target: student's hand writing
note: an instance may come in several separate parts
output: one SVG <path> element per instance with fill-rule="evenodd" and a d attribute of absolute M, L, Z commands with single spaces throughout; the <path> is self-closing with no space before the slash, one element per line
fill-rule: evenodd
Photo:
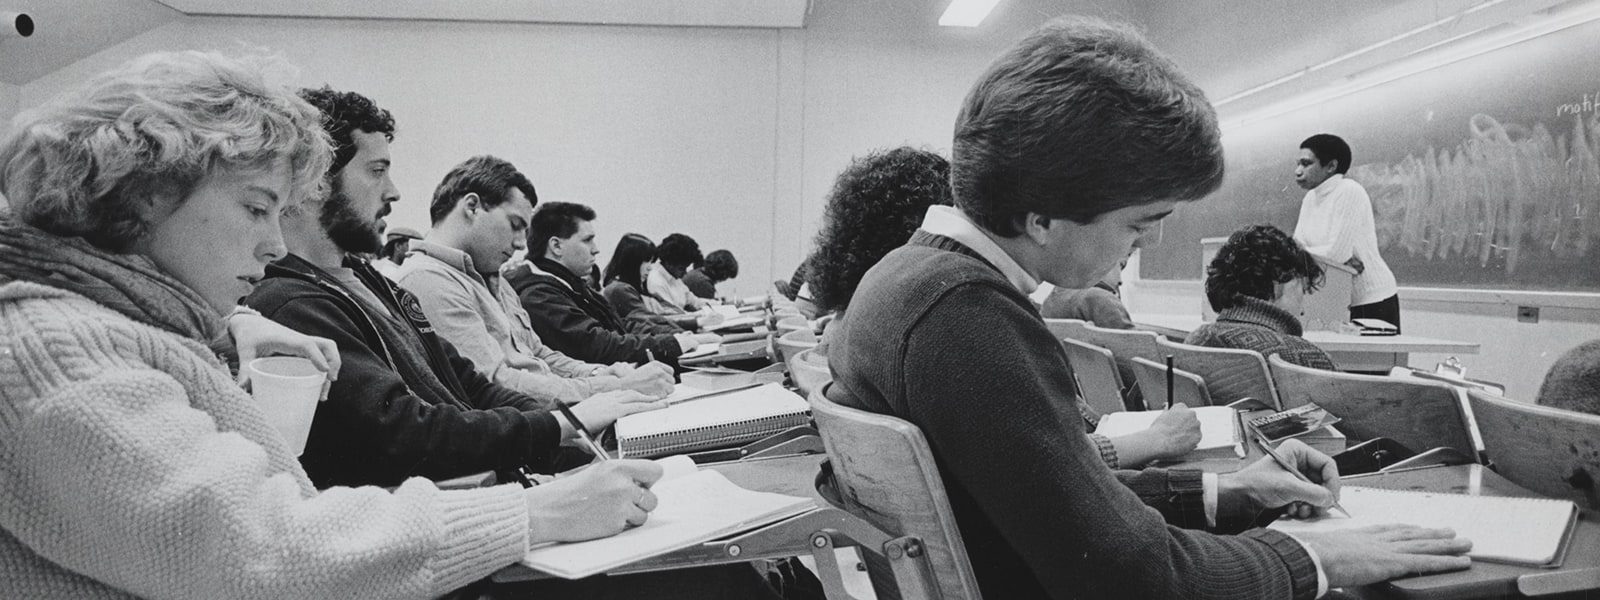
<path fill-rule="evenodd" d="M 553 541 L 573 542 L 612 536 L 630 527 L 642 525 L 656 505 L 657 499 L 649 489 L 662 475 L 662 468 L 653 462 L 638 460 L 611 460 L 590 466 L 577 473 L 527 489 L 525 497 L 528 506 L 530 544 Z"/>
<path fill-rule="evenodd" d="M 1338 468 L 1333 459 L 1297 440 L 1289 440 L 1278 446 L 1276 451 L 1314 483 L 1304 482 L 1285 470 L 1268 456 L 1236 472 L 1220 476 L 1218 480 L 1219 515 L 1226 508 L 1232 511 L 1256 511 L 1288 506 L 1287 515 L 1296 518 L 1307 518 L 1315 514 L 1318 507 L 1329 507 L 1338 499 L 1339 484 Z M 1227 514 L 1249 514 L 1249 512 L 1231 512 Z"/>
<path fill-rule="evenodd" d="M 725 319 L 723 315 L 716 313 L 709 313 L 711 314 L 702 315 L 696 318 L 697 327 L 702 329 L 715 326 L 721 324 Z"/>
<path fill-rule="evenodd" d="M 709 333 L 703 333 L 699 334 L 694 334 L 693 339 L 699 344 L 721 343 L 722 339 L 720 335 Z"/>
<path fill-rule="evenodd" d="M 620 378 L 625 377 L 635 371 L 638 368 L 627 362 L 617 362 L 604 367 L 597 371 L 594 375 L 601 376 L 610 376 Z"/>
<path fill-rule="evenodd" d="M 631 414 L 664 408 L 666 403 L 632 390 L 618 390 L 595 394 L 582 402 L 572 406 L 571 410 L 592 434 L 612 425 L 618 418 Z"/>
<path fill-rule="evenodd" d="M 632 390 L 653 398 L 660 398 L 672 393 L 674 386 L 673 376 L 669 373 L 657 368 L 640 368 L 621 378 L 619 385 L 621 389 Z"/>
<path fill-rule="evenodd" d="M 338 348 L 333 341 L 319 337 L 305 335 L 257 314 L 236 312 L 227 319 L 228 332 L 234 341 L 239 357 L 238 384 L 249 389 L 249 363 L 257 358 L 278 355 L 301 357 L 309 360 L 319 369 L 328 373 L 319 397 L 326 401 L 329 385 L 336 379 L 341 365 Z"/>
<path fill-rule="evenodd" d="M 1471 541 L 1456 537 L 1450 529 L 1428 529 L 1407 525 L 1378 525 L 1363 528 L 1321 533 L 1296 533 L 1295 537 L 1315 551 L 1327 576 L 1329 588 L 1371 584 L 1409 575 L 1465 569 L 1471 565 L 1470 557 L 1460 556 L 1471 549 Z"/>
<path fill-rule="evenodd" d="M 1182 456 L 1195 449 L 1201 439 L 1201 432 L 1198 418 L 1192 409 L 1181 403 L 1177 403 L 1157 417 L 1148 432 L 1157 437 L 1156 442 L 1162 453 L 1156 458 L 1173 458 Z"/>

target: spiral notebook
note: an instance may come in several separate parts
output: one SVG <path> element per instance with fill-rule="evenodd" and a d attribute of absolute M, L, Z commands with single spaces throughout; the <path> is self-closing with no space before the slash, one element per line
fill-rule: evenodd
<path fill-rule="evenodd" d="M 815 501 L 809 498 L 748 490 L 733 483 L 714 470 L 697 470 L 688 457 L 674 457 L 664 466 L 665 474 L 651 489 L 658 499 L 658 505 L 642 526 L 625 530 L 615 536 L 583 542 L 547 545 L 531 549 L 524 557 L 523 564 L 564 578 L 575 579 L 600 573 L 654 556 L 751 529 L 805 512 L 815 507 Z"/>
<path fill-rule="evenodd" d="M 1450 528 L 1461 538 L 1469 539 L 1473 545 L 1468 555 L 1477 560 L 1529 566 L 1558 566 L 1567 540 L 1578 519 L 1577 507 L 1572 501 L 1556 499 L 1479 496 L 1345 486 L 1341 489 L 1340 504 L 1350 513 L 1350 517 L 1331 515 L 1300 521 L 1279 519 L 1269 527 L 1289 533 L 1330 531 L 1393 523 Z"/>
<path fill-rule="evenodd" d="M 619 457 L 648 458 L 745 444 L 794 427 L 808 425 L 810 421 L 809 406 L 805 399 L 774 382 L 748 389 L 680 402 L 659 410 L 633 414 L 617 419 L 615 426 Z"/>

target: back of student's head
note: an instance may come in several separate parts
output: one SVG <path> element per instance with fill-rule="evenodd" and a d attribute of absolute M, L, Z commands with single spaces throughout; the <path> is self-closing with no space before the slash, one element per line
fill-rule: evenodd
<path fill-rule="evenodd" d="M 550 238 L 568 238 L 577 233 L 582 222 L 596 220 L 596 212 L 586 205 L 566 202 L 550 202 L 542 205 L 533 213 L 527 235 L 527 254 L 530 259 L 543 257 L 547 250 Z"/>
<path fill-rule="evenodd" d="M 1600 340 L 1593 340 L 1577 346 L 1560 357 L 1548 371 L 1538 393 L 1537 403 L 1543 405 L 1574 411 L 1600 415 Z"/>
<path fill-rule="evenodd" d="M 725 281 L 737 277 L 739 273 L 739 263 L 731 251 L 724 249 L 718 249 L 706 255 L 701 269 L 708 278 L 714 282 Z"/>
<path fill-rule="evenodd" d="M 432 224 L 437 225 L 454 209 L 462 198 L 469 194 L 476 194 L 482 207 L 487 211 L 503 204 L 511 198 L 511 189 L 519 190 L 531 205 L 537 205 L 537 196 L 533 183 L 511 163 L 493 156 L 484 155 L 470 158 L 453 168 L 435 189 L 429 211 Z"/>
<path fill-rule="evenodd" d="M 1300 280 L 1307 294 L 1320 287 L 1325 273 L 1313 257 L 1297 242 L 1281 230 L 1271 225 L 1255 225 L 1233 232 L 1206 268 L 1205 293 L 1213 308 L 1219 311 L 1242 303 L 1243 296 L 1272 302 L 1277 296 L 1277 285 Z"/>
<path fill-rule="evenodd" d="M 918 227 L 929 206 L 953 204 L 949 185 L 950 163 L 936 153 L 909 147 L 899 147 L 858 157 L 838 177 L 828 199 L 822 226 L 815 240 L 815 251 L 808 260 L 806 278 L 813 300 L 821 311 L 844 310 L 864 274 L 888 253 L 906 242 Z"/>
<path fill-rule="evenodd" d="M 657 247 L 648 237 L 635 233 L 628 233 L 620 239 L 604 271 L 603 281 L 607 284 L 616 281 L 621 281 L 630 285 L 642 293 L 646 292 L 646 287 L 640 276 L 641 265 L 657 260 Z"/>
<path fill-rule="evenodd" d="M 1344 174 L 1348 172 L 1352 158 L 1352 151 L 1349 145 L 1340 137 L 1330 134 L 1323 133 L 1310 136 L 1300 144 L 1300 148 L 1310 150 L 1316 156 L 1320 163 L 1325 164 L 1336 159 L 1338 162 L 1334 170 L 1335 174 Z"/>
<path fill-rule="evenodd" d="M 21 115 L 0 148 L 0 188 L 17 220 L 60 237 L 80 237 L 103 250 L 122 251 L 149 232 L 158 216 L 151 207 L 177 208 L 208 175 L 217 169 L 262 170 L 280 162 L 287 164 L 294 183 L 290 205 L 317 194 L 332 155 L 316 109 L 295 96 L 288 87 L 269 81 L 272 71 L 288 71 L 275 60 L 261 57 L 236 58 L 193 51 L 149 54 L 133 60 L 44 105 Z"/>
<path fill-rule="evenodd" d="M 693 238 L 681 233 L 673 233 L 665 237 L 659 246 L 659 258 L 662 265 L 677 268 L 686 268 L 701 264 L 704 260 L 698 244 Z"/>
<path fill-rule="evenodd" d="M 337 174 L 354 158 L 358 150 L 353 137 L 356 132 L 382 133 L 388 141 L 393 141 L 395 126 L 394 118 L 388 111 L 379 107 L 370 99 L 356 92 L 340 91 L 325 86 L 319 89 L 307 88 L 300 90 L 299 97 L 316 106 L 323 116 L 322 126 L 332 140 L 334 151 L 333 161 L 328 167 L 327 175 Z"/>
<path fill-rule="evenodd" d="M 1030 213 L 1088 223 L 1116 209 L 1161 201 L 1199 199 L 1218 188 L 1223 178 L 1224 164 L 1217 117 L 1203 92 L 1131 27 L 1085 18 L 1067 18 L 1049 23 L 1010 49 L 993 63 L 968 93 L 956 122 L 951 177 L 956 204 L 979 225 L 1002 237 L 1020 236 L 1022 217 Z"/>

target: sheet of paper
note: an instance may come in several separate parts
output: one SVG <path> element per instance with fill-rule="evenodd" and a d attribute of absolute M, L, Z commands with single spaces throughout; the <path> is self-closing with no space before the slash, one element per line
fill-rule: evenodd
<path fill-rule="evenodd" d="M 1478 559 L 1534 565 L 1548 564 L 1555 558 L 1577 509 L 1571 501 L 1563 500 L 1480 496 L 1412 491 L 1402 491 L 1346 486 L 1341 489 L 1340 504 L 1350 513 L 1349 517 L 1332 514 L 1312 520 L 1277 520 L 1269 527 L 1289 533 L 1330 531 L 1382 524 L 1408 524 L 1426 527 L 1449 527 L 1460 537 L 1471 540 L 1474 546 L 1468 555 Z"/>
<path fill-rule="evenodd" d="M 1236 446 L 1240 443 L 1236 422 L 1236 411 L 1226 406 L 1209 406 L 1192 409 L 1200 423 L 1201 431 L 1201 440 L 1196 449 L 1201 450 Z M 1150 428 L 1164 411 L 1139 411 L 1135 412 L 1117 412 L 1104 415 L 1099 422 L 1095 433 L 1109 437 L 1113 437 L 1140 432 Z"/>

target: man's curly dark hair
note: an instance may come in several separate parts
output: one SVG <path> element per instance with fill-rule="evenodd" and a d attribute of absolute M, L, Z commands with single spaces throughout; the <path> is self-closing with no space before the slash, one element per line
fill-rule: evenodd
<path fill-rule="evenodd" d="M 354 145 L 353 134 L 357 130 L 372 133 L 382 133 L 392 143 L 395 129 L 394 119 L 388 111 L 377 107 L 372 100 L 356 92 L 342 92 L 326 86 L 320 89 L 305 88 L 300 90 L 299 96 L 320 110 L 323 115 L 323 127 L 332 139 L 334 150 L 334 160 L 328 171 L 329 175 L 337 174 L 353 159 L 357 151 Z"/>
<path fill-rule="evenodd" d="M 704 259 L 698 244 L 693 238 L 681 233 L 674 233 L 667 235 L 658 246 L 658 258 L 663 266 L 687 268 L 697 266 L 703 263 Z"/>
<path fill-rule="evenodd" d="M 844 310 L 865 273 L 889 252 L 906 243 L 920 224 L 928 207 L 934 205 L 954 205 L 949 181 L 950 163 L 936 153 L 909 147 L 900 147 L 857 158 L 838 177 L 829 197 L 822 228 L 815 240 L 815 251 L 808 261 L 807 281 L 814 301 L 821 311 Z"/>
<path fill-rule="evenodd" d="M 1255 225 L 1233 232 L 1206 269 L 1205 293 L 1213 308 L 1218 311 L 1240 304 L 1240 297 L 1250 297 L 1270 301 L 1276 298 L 1276 285 L 1300 279 L 1306 293 L 1312 293 L 1322 285 L 1324 272 L 1314 257 L 1286 233 L 1272 225 Z"/>

